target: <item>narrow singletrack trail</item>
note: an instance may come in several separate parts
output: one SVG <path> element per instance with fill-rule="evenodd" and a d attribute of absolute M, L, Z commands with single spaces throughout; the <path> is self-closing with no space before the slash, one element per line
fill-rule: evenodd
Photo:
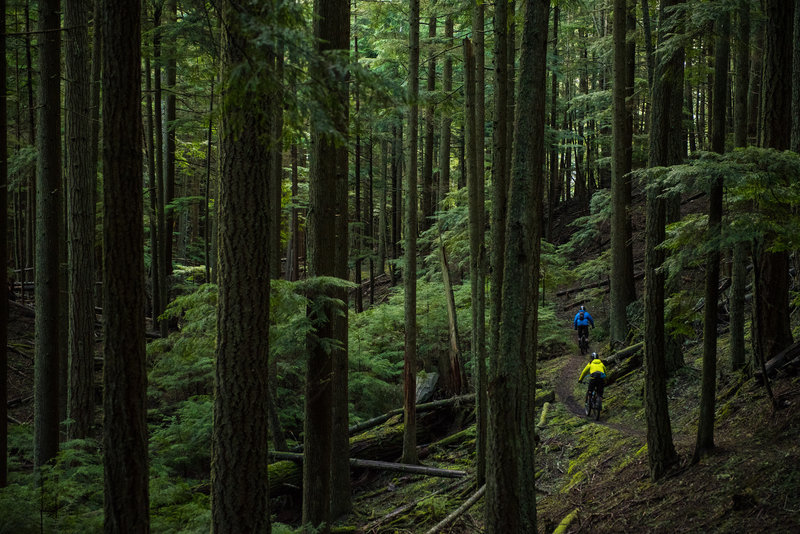
<path fill-rule="evenodd" d="M 561 357 L 568 359 L 558 374 L 557 384 L 555 386 L 556 399 L 567 407 L 568 411 L 578 417 L 585 418 L 583 398 L 576 398 L 574 394 L 574 385 L 578 377 L 588 361 L 588 356 L 570 353 Z M 624 434 L 642 438 L 646 438 L 646 428 L 643 420 L 640 428 L 608 421 L 608 416 L 607 412 L 602 412 L 599 420 L 591 419 L 591 423 L 597 423 L 616 430 Z"/>

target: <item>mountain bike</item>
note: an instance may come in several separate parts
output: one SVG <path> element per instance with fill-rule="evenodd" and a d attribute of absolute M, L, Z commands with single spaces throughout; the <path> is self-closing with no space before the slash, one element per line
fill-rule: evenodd
<path fill-rule="evenodd" d="M 591 393 L 587 393 L 585 400 L 585 413 L 587 417 L 591 417 L 593 412 L 596 420 L 599 420 L 601 409 L 602 411 L 602 401 L 600 397 L 597 393 L 597 389 L 593 389 Z"/>
<path fill-rule="evenodd" d="M 581 355 L 584 355 L 588 353 L 589 349 L 589 342 L 587 333 L 579 336 L 579 346 L 581 353 Z"/>

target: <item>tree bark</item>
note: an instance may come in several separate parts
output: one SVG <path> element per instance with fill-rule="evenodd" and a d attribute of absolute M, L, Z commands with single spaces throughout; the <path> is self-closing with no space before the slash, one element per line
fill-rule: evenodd
<path fill-rule="evenodd" d="M 435 111 L 432 97 L 435 90 L 436 74 L 436 54 L 433 45 L 436 37 L 437 25 L 437 20 L 435 16 L 431 16 L 428 21 L 428 34 L 430 51 L 428 59 L 427 84 L 426 85 L 428 102 L 425 108 L 425 140 L 422 179 L 422 197 L 421 201 L 422 211 L 420 230 L 424 231 L 430 228 L 433 216 L 436 210 L 433 177 L 434 145 L 434 115 Z"/>
<path fill-rule="evenodd" d="M 450 160 L 451 138 L 451 129 L 452 119 L 448 113 L 442 113 L 441 124 L 439 158 L 439 179 L 437 199 L 437 204 L 443 201 L 450 189 Z M 444 61 L 442 77 L 443 94 L 449 95 L 452 90 L 452 80 L 453 62 L 451 54 L 447 54 Z M 445 21 L 445 46 L 450 47 L 453 39 L 453 19 L 452 15 L 448 15 Z"/>
<path fill-rule="evenodd" d="M 174 209 L 165 208 L 175 199 L 175 180 L 176 136 L 175 132 L 176 122 L 176 102 L 177 48 L 173 45 L 168 45 L 165 72 L 166 94 L 164 106 L 164 121 L 163 126 L 165 139 L 164 152 L 164 173 L 165 232 L 162 241 L 163 253 L 162 261 L 165 267 L 167 277 L 173 273 L 173 243 L 176 217 Z M 177 19 L 177 0 L 166 0 L 165 6 L 166 10 L 167 24 L 174 24 Z M 169 300 L 168 289 L 165 284 L 165 306 Z"/>
<path fill-rule="evenodd" d="M 104 433 L 105 513 L 104 532 L 149 532 L 148 461 L 146 411 L 146 392 L 147 384 L 144 317 L 145 305 L 143 236 L 141 87 L 141 10 L 139 1 L 119 3 L 106 0 L 103 5 L 103 112 L 104 228 L 103 304 L 105 337 L 103 382 L 104 388 Z"/>
<path fill-rule="evenodd" d="M 800 154 L 800 0 L 794 0 L 794 10 L 792 60 L 792 102 L 791 107 L 792 111 L 791 118 L 792 124 L 790 149 Z"/>
<path fill-rule="evenodd" d="M 59 321 L 60 299 L 59 247 L 63 192 L 61 183 L 60 56 L 60 0 L 45 0 L 39 3 L 39 65 L 40 79 L 37 97 L 38 110 L 36 146 L 37 150 L 36 240 L 35 301 L 35 346 L 36 356 L 34 377 L 35 391 L 34 466 L 40 467 L 51 461 L 58 451 L 59 433 L 59 404 L 60 326 Z"/>
<path fill-rule="evenodd" d="M 633 58 L 629 49 L 627 22 L 630 7 L 627 0 L 615 0 L 613 34 L 614 46 L 613 123 L 613 158 L 612 181 L 611 254 L 612 260 L 610 282 L 610 299 L 611 303 L 610 324 L 611 343 L 624 343 L 628 333 L 627 306 L 635 300 L 630 213 L 631 199 L 631 185 L 629 175 L 632 164 L 633 123 L 632 107 L 633 79 L 631 69 Z"/>
<path fill-rule="evenodd" d="M 712 182 L 709 197 L 707 241 L 711 243 L 713 248 L 706 254 L 706 268 L 703 351 L 702 383 L 697 438 L 693 461 L 697 462 L 700 458 L 714 447 L 715 402 L 716 398 L 717 332 L 720 250 L 716 244 L 719 240 L 723 211 L 723 180 L 718 175 Z M 730 13 L 724 10 L 717 17 L 715 28 L 716 41 L 715 46 L 714 81 L 714 108 L 712 114 L 712 150 L 720 154 L 725 152 L 727 94 L 728 90 L 728 70 L 730 51 Z"/>
<path fill-rule="evenodd" d="M 419 71 L 419 0 L 410 0 L 409 21 L 409 45 L 410 49 L 409 68 L 408 100 L 410 104 L 408 115 L 408 163 L 406 183 L 405 252 L 405 270 L 403 274 L 405 302 L 404 306 L 405 326 L 404 355 L 404 433 L 402 463 L 418 464 L 416 428 L 416 380 L 417 334 L 416 312 L 417 292 L 416 282 L 417 272 L 417 158 Z"/>
<path fill-rule="evenodd" d="M 223 35 L 222 40 L 221 111 L 220 143 L 222 159 L 219 191 L 218 248 L 219 303 L 217 313 L 218 336 L 216 354 L 211 484 L 212 532 L 270 532 L 268 467 L 266 460 L 268 445 L 270 241 L 270 207 L 271 143 L 274 135 L 272 108 L 274 95 L 268 83 L 274 64 L 257 73 L 251 67 L 251 58 L 258 58 L 265 63 L 272 51 L 254 46 L 253 22 L 267 16 L 271 6 L 253 7 L 226 2 L 222 4 Z"/>
<path fill-rule="evenodd" d="M 487 529 L 488 533 L 536 532 L 536 511 L 534 441 L 536 419 L 532 408 L 535 398 L 537 329 L 541 226 L 545 149 L 544 143 L 547 34 L 549 0 L 526 0 L 519 80 L 520 91 L 516 106 L 514 153 L 511 177 L 507 227 L 507 244 L 503 281 L 500 342 L 489 390 L 489 430 L 487 478 Z"/>
<path fill-rule="evenodd" d="M 91 77 L 88 40 L 89 1 L 85 0 L 67 0 L 65 4 L 65 24 L 67 28 L 66 73 L 67 185 L 68 262 L 69 284 L 69 388 L 68 417 L 71 421 L 68 432 L 69 439 L 87 437 L 94 417 L 94 330 L 95 316 L 93 298 L 94 289 L 95 179 L 96 163 L 91 161 L 90 84 Z"/>
<path fill-rule="evenodd" d="M 666 390 L 666 379 L 667 373 L 664 322 L 664 274 L 659 270 L 664 260 L 664 253 L 659 247 L 665 237 L 666 210 L 665 200 L 661 198 L 661 187 L 649 186 L 646 195 L 645 264 L 645 408 L 647 427 L 648 459 L 651 479 L 660 479 L 677 458 L 672 439 Z M 649 167 L 670 165 L 669 141 L 671 134 L 669 109 L 672 102 L 671 90 L 683 92 L 682 76 L 677 73 L 683 66 L 678 64 L 679 55 L 675 53 L 662 57 L 656 65 L 653 82 Z M 676 26 L 676 14 L 670 9 L 682 0 L 662 0 L 659 27 L 659 47 L 663 46 L 667 34 Z M 675 88 L 675 80 L 678 76 L 682 83 Z"/>
<path fill-rule="evenodd" d="M 7 226 L 8 216 L 7 208 L 8 158 L 7 142 L 8 138 L 7 103 L 6 78 L 7 73 L 6 48 L 6 37 L 4 31 L 0 37 L 0 230 L 2 234 L 0 238 L 0 265 L 7 265 L 8 260 L 7 241 L 8 230 Z M 3 392 L 0 396 L 0 488 L 7 487 L 8 447 L 8 427 L 7 422 L 8 410 L 7 351 L 3 349 L 0 353 L 0 386 Z M 8 298 L 0 300 L 0 324 L 8 324 Z M 0 332 L 0 346 L 6 346 L 8 337 L 7 329 L 3 328 Z M 6 14 L 6 0 L 0 0 L 0 19 L 5 20 Z"/>
<path fill-rule="evenodd" d="M 764 147 L 785 150 L 789 148 L 792 127 L 791 108 L 792 78 L 786 73 L 791 72 L 793 43 L 793 3 L 776 0 L 768 0 L 764 3 L 767 19 L 764 74 L 763 81 L 763 99 Z M 755 305 L 760 308 L 756 328 L 757 343 L 765 361 L 792 343 L 792 337 L 789 319 L 789 276 L 788 253 L 767 251 L 774 237 L 767 235 L 765 245 L 755 261 L 760 262 L 759 271 L 761 277 L 756 280 Z"/>

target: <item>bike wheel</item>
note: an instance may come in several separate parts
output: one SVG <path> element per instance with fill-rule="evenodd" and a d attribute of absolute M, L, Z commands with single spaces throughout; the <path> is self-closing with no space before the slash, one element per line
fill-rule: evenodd
<path fill-rule="evenodd" d="M 592 410 L 591 405 L 591 400 L 587 400 L 585 403 L 584 407 L 585 415 L 589 418 Z"/>
<path fill-rule="evenodd" d="M 597 398 L 594 403 L 595 419 L 599 420 L 601 409 L 601 401 Z"/>

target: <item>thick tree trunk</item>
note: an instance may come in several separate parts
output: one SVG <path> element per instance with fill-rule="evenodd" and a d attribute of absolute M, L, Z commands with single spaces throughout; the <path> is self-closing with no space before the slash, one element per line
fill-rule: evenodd
<path fill-rule="evenodd" d="M 765 6 L 767 21 L 763 89 L 764 147 L 785 150 L 789 148 L 791 133 L 791 103 L 792 79 L 787 73 L 792 71 L 793 4 L 787 1 L 767 0 Z M 778 353 L 793 341 L 789 319 L 789 265 L 787 252 L 771 252 L 767 250 L 774 236 L 767 236 L 765 245 L 758 257 L 760 278 L 756 280 L 755 305 L 759 308 L 756 335 L 763 359 L 768 359 Z"/>
<path fill-rule="evenodd" d="M 37 186 L 36 205 L 35 336 L 36 356 L 34 377 L 35 389 L 34 463 L 39 468 L 51 461 L 58 451 L 59 433 L 59 399 L 60 331 L 59 316 L 60 304 L 59 247 L 63 192 L 61 183 L 60 56 L 60 0 L 45 0 L 39 3 L 39 72 L 38 105 L 36 146 L 37 150 Z"/>
<path fill-rule="evenodd" d="M 70 421 L 68 435 L 70 439 L 87 437 L 94 418 L 94 331 L 95 315 L 93 298 L 94 292 L 95 183 L 96 163 L 91 160 L 90 70 L 87 21 L 90 13 L 89 0 L 67 0 L 65 4 L 65 24 L 67 28 L 66 73 L 67 186 L 68 262 L 69 284 L 69 380 L 68 413 Z"/>
<path fill-rule="evenodd" d="M 649 187 L 646 199 L 645 259 L 645 410 L 647 425 L 648 456 L 651 479 L 660 479 L 677 458 L 672 438 L 666 389 L 667 368 L 664 323 L 664 276 L 660 269 L 664 259 L 664 252 L 658 248 L 665 236 L 666 211 L 665 200 L 660 198 L 661 188 Z M 672 133 L 669 110 L 673 101 L 671 91 L 683 92 L 682 76 L 676 71 L 683 69 L 678 63 L 679 55 L 674 53 L 657 62 L 653 83 L 649 167 L 670 165 L 670 137 Z M 662 0 L 659 29 L 659 46 L 662 46 L 667 34 L 675 27 L 676 17 L 670 9 L 682 0 Z M 678 77 L 681 81 L 680 85 L 673 85 Z"/>
<path fill-rule="evenodd" d="M 510 185 L 507 230 L 507 245 L 503 282 L 500 342 L 489 390 L 489 432 L 487 478 L 487 531 L 491 533 L 522 532 L 536 532 L 535 460 L 534 455 L 535 416 L 532 408 L 535 397 L 539 267 L 539 246 L 542 233 L 542 221 L 545 151 L 544 141 L 546 56 L 549 0 L 526 0 L 519 81 L 520 88 L 515 120 L 514 153 Z"/>
<path fill-rule="evenodd" d="M 790 149 L 800 154 L 800 0 L 794 0 L 794 11 L 792 61 L 792 112 L 791 116 L 792 124 Z"/>
<path fill-rule="evenodd" d="M 263 14 L 258 10 L 249 10 L 226 1 L 222 6 L 223 23 L 221 93 L 221 127 L 220 142 L 222 159 L 219 196 L 219 302 L 217 314 L 218 339 L 217 343 L 212 448 L 212 532 L 270 532 L 268 468 L 264 459 L 268 450 L 269 325 L 270 255 L 269 225 L 271 157 L 269 146 L 274 132 L 271 112 L 274 95 L 265 81 L 270 75 L 257 74 L 249 67 L 251 58 L 258 57 L 266 63 L 266 54 L 252 45 L 252 23 Z"/>
<path fill-rule="evenodd" d="M 557 204 L 559 200 L 557 183 L 558 177 L 558 159 L 557 144 L 554 139 L 552 145 L 548 147 L 549 155 L 549 172 L 547 203 L 547 220 L 545 234 L 547 240 L 552 242 L 552 228 L 555 210 Z M 560 8 L 557 2 L 553 7 L 552 11 L 553 23 L 553 36 L 552 40 L 553 44 L 552 52 L 553 62 L 551 76 L 550 111 L 550 128 L 554 135 L 557 131 L 557 104 L 558 82 L 557 78 L 558 64 L 558 32 L 560 13 Z"/>
<path fill-rule="evenodd" d="M 418 463 L 416 427 L 416 380 L 417 338 L 416 308 L 417 296 L 417 231 L 418 227 L 417 214 L 417 157 L 419 72 L 419 0 L 410 0 L 409 21 L 409 45 L 410 49 L 409 70 L 408 100 L 411 104 L 408 114 L 408 159 L 405 202 L 405 258 L 403 275 L 405 302 L 404 306 L 405 328 L 404 353 L 404 433 L 402 463 Z"/>
<path fill-rule="evenodd" d="M 146 412 L 146 390 L 147 386 L 144 313 L 145 305 L 143 235 L 141 90 L 141 10 L 139 1 L 120 3 L 105 0 L 103 7 L 103 114 L 104 226 L 103 302 L 105 343 L 103 380 L 104 390 L 104 448 L 105 532 L 149 532 L 148 465 Z"/>

